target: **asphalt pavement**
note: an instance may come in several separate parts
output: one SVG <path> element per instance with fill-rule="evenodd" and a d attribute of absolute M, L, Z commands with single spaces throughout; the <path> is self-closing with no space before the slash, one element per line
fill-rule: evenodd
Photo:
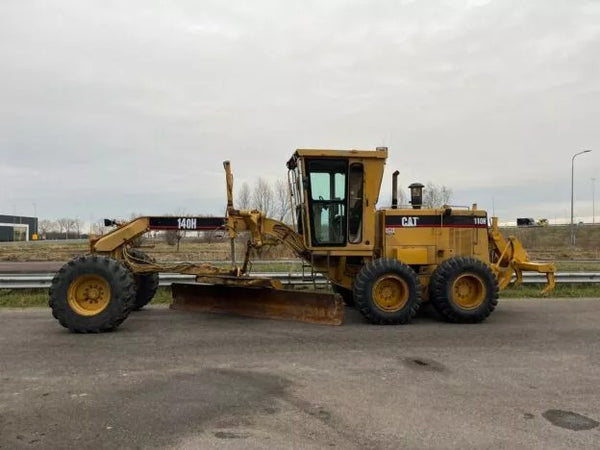
<path fill-rule="evenodd" d="M 66 262 L 53 261 L 17 262 L 12 262 L 0 261 L 0 274 L 25 273 L 53 273 L 58 271 Z"/>
<path fill-rule="evenodd" d="M 0 449 L 6 449 L 267 448 L 471 449 L 560 448 L 581 449 L 600 448 L 600 300 L 594 299 L 503 300 L 487 322 L 475 325 L 451 325 L 424 313 L 408 326 L 376 326 L 365 323 L 357 312 L 348 309 L 345 324 L 339 327 L 172 311 L 157 305 L 131 315 L 116 332 L 96 335 L 76 335 L 62 328 L 47 309 L 0 310 Z"/>

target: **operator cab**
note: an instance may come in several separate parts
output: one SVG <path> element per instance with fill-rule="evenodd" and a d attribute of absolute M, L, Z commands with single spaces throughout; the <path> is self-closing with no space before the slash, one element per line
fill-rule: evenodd
<path fill-rule="evenodd" d="M 313 247 L 343 247 L 349 244 L 360 244 L 363 240 L 363 218 L 369 201 L 365 202 L 365 166 L 363 160 L 366 156 L 373 159 L 373 154 L 382 152 L 319 150 L 298 150 L 288 162 L 289 178 L 292 195 L 292 206 L 295 213 L 296 231 L 304 236 L 307 245 Z M 379 159 L 388 155 L 386 151 Z"/>

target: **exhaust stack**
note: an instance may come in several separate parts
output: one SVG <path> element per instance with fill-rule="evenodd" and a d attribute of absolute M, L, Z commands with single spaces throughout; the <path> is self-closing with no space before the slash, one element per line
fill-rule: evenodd
<path fill-rule="evenodd" d="M 399 173 L 398 169 L 393 173 L 392 182 L 392 209 L 397 209 L 398 205 L 398 190 L 397 181 Z"/>

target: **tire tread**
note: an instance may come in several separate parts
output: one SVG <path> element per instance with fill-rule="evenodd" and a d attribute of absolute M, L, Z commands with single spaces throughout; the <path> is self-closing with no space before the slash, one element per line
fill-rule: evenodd
<path fill-rule="evenodd" d="M 407 265 L 395 259 L 387 258 L 380 258 L 365 264 L 359 272 L 355 279 L 354 286 L 354 300 L 356 305 L 359 310 L 368 321 L 374 324 L 388 325 L 397 324 L 406 324 L 416 315 L 421 303 L 421 290 L 418 278 L 414 270 Z M 383 312 L 373 304 L 371 289 L 374 282 L 380 277 L 391 273 L 402 276 L 408 283 L 411 290 L 410 297 L 407 304 L 402 310 L 392 313 Z"/>
<path fill-rule="evenodd" d="M 57 319 L 62 326 L 73 332 L 82 333 L 98 333 L 112 330 L 116 328 L 127 318 L 133 307 L 133 302 L 136 292 L 133 276 L 127 267 L 118 260 L 108 257 L 93 254 L 77 257 L 65 264 L 53 277 L 49 291 L 49 306 L 52 310 L 53 317 Z M 107 308 L 96 316 L 81 316 L 72 311 L 68 303 L 67 296 L 69 285 L 79 275 L 87 273 L 94 273 L 95 270 L 107 273 L 113 280 L 107 280 L 111 285 L 111 301 Z"/>
<path fill-rule="evenodd" d="M 430 299 L 434 307 L 439 314 L 443 316 L 445 320 L 455 323 L 477 323 L 486 319 L 495 309 L 498 303 L 498 296 L 499 288 L 497 279 L 487 264 L 481 260 L 474 257 L 453 257 L 441 263 L 431 276 L 429 288 L 430 290 Z M 449 294 L 449 284 L 457 275 L 470 271 L 478 275 L 484 279 L 487 291 L 484 303 L 479 307 L 471 311 L 463 310 L 453 304 Z"/>

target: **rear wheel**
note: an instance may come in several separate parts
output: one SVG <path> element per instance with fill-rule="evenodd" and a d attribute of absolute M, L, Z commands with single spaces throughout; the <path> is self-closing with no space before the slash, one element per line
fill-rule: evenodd
<path fill-rule="evenodd" d="M 93 333 L 106 331 L 116 328 L 125 320 L 133 307 L 135 295 L 135 284 L 132 273 L 121 262 L 109 257 L 94 255 L 87 255 L 75 259 L 65 264 L 53 278 L 49 292 L 49 305 L 52 309 L 53 316 L 65 327 L 74 332 Z"/>
<path fill-rule="evenodd" d="M 355 280 L 354 287 L 354 300 L 358 309 L 371 323 L 380 324 L 404 324 L 409 322 L 415 315 L 421 303 L 421 289 L 417 275 L 410 267 L 394 259 L 381 258 L 367 263 L 360 271 Z"/>
<path fill-rule="evenodd" d="M 351 307 L 355 306 L 353 291 L 349 289 L 343 287 L 332 283 L 332 287 L 333 291 L 341 296 L 345 304 L 346 305 Z"/>
<path fill-rule="evenodd" d="M 136 286 L 136 296 L 133 309 L 136 310 L 140 310 L 152 300 L 159 286 L 159 275 L 156 271 L 152 273 L 134 274 L 134 278 Z M 154 259 L 142 251 L 134 249 L 127 250 L 129 255 L 136 259 L 136 262 L 140 263 L 147 262 L 154 262 Z"/>
<path fill-rule="evenodd" d="M 489 266 L 479 259 L 471 257 L 455 257 L 447 260 L 440 264 L 431 277 L 430 282 L 430 291 L 431 303 L 435 308 L 447 321 L 461 323 L 475 323 L 480 322 L 487 318 L 495 308 L 498 302 L 498 283 Z"/>

